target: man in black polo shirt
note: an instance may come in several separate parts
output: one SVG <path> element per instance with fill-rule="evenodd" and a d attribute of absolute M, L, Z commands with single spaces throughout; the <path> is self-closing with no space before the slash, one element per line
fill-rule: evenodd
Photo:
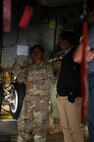
<path fill-rule="evenodd" d="M 74 62 L 73 59 L 73 54 L 75 50 L 75 45 L 74 47 L 75 39 L 73 32 L 69 31 L 63 31 L 59 36 L 59 45 L 62 51 L 63 49 L 65 54 L 65 55 L 62 61 L 61 67 L 61 71 L 60 71 L 57 83 L 57 103 L 60 115 L 60 119 L 62 128 L 64 135 L 64 142 L 84 142 L 83 137 L 83 135 L 81 127 L 81 104 L 82 100 L 81 95 L 81 90 L 80 73 L 80 64 Z"/>

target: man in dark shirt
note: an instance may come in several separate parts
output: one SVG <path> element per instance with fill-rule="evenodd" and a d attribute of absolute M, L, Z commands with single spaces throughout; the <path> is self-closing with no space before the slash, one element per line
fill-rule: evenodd
<path fill-rule="evenodd" d="M 80 64 L 74 62 L 73 59 L 73 54 L 75 49 L 74 44 L 75 38 L 73 32 L 69 31 L 65 31 L 61 33 L 59 37 L 59 45 L 61 48 L 61 50 L 64 50 L 65 54 L 65 55 L 62 61 L 60 74 L 59 75 L 57 83 L 57 103 L 60 115 L 60 119 L 63 132 L 64 136 L 64 142 L 84 142 L 83 137 L 83 135 L 81 127 L 81 101 L 82 103 L 81 96 L 81 90 L 80 73 Z"/>
<path fill-rule="evenodd" d="M 87 99 L 85 99 L 86 101 L 84 102 L 85 112 L 88 110 L 89 110 L 88 113 L 85 114 L 88 114 L 88 125 L 89 131 L 90 141 L 93 142 L 94 142 L 94 0 L 87 0 L 87 7 L 88 23 L 89 28 L 88 31 L 88 44 L 87 48 L 86 52 L 87 50 L 86 56 L 87 54 L 86 58 L 88 65 L 88 87 L 89 91 L 88 95 L 89 93 L 88 97 L 88 104 L 87 102 Z M 82 42 L 81 42 L 78 47 L 75 53 L 73 59 L 74 57 L 75 62 L 80 63 L 82 62 Z M 87 109 L 87 103 L 88 105 L 89 103 L 89 109 Z"/>

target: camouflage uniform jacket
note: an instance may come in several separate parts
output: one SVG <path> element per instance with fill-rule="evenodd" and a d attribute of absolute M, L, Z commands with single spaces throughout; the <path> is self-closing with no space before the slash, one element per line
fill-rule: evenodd
<path fill-rule="evenodd" d="M 25 82 L 26 84 L 30 83 L 29 84 L 31 83 L 31 87 L 32 85 L 31 89 L 27 87 L 27 94 L 36 95 L 41 94 L 41 95 L 46 93 L 48 92 L 50 87 L 55 83 L 55 75 L 53 74 L 53 70 L 51 64 L 47 62 L 40 62 L 42 63 L 38 64 L 33 63 L 25 69 L 20 70 L 20 72 L 17 76 L 18 81 L 21 82 Z"/>

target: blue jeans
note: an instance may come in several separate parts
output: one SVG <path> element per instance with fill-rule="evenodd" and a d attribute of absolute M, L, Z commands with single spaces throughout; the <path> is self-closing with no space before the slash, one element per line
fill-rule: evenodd
<path fill-rule="evenodd" d="M 88 77 L 89 81 L 88 79 L 89 83 L 89 108 L 88 121 L 88 126 L 90 139 L 91 141 L 89 142 L 94 142 L 94 73 L 90 73 Z"/>

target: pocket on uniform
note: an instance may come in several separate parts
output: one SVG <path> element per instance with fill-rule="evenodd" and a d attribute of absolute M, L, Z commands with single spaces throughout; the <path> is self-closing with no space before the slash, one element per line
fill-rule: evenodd
<path fill-rule="evenodd" d="M 37 81 L 36 85 L 37 89 L 42 90 L 46 90 L 50 88 L 50 84 L 51 84 L 49 79 L 42 79 L 38 81 Z"/>

